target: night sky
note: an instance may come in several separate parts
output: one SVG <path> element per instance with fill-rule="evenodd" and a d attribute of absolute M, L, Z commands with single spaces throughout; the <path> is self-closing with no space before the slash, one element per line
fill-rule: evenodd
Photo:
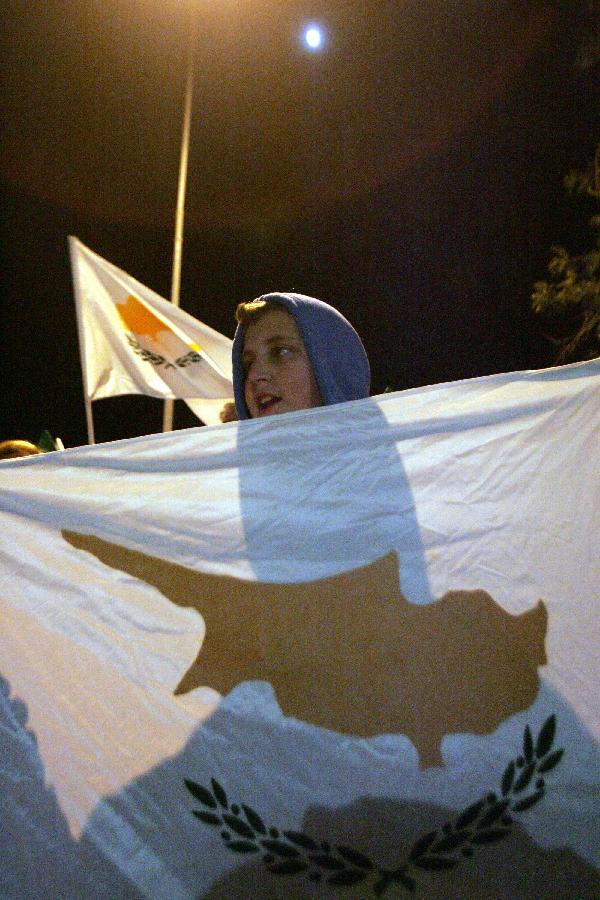
<path fill-rule="evenodd" d="M 599 136 L 599 68 L 584 51 L 592 28 L 586 2 L 438 0 L 328 0 L 198 0 L 199 27 L 181 299 L 182 308 L 231 337 L 236 303 L 271 290 L 299 290 L 334 304 L 352 321 L 368 346 L 375 392 L 552 364 L 555 351 L 528 306 L 532 283 L 544 276 L 552 244 L 565 243 L 574 250 L 585 243 L 585 211 L 562 191 L 562 178 L 570 168 L 590 162 Z M 3 115 L 0 155 L 2 294 L 0 437 L 36 439 L 45 427 L 71 447 L 87 441 L 67 240 L 69 233 L 164 296 L 169 296 L 189 3 L 172 0 L 73 0 L 43 4 L 13 0 L 3 5 L 0 66 Z M 163 404 L 150 398 L 126 397 L 93 404 L 98 442 L 159 431 Z M 326 42 L 318 54 L 300 44 L 301 28 L 312 20 L 324 25 Z M 176 428 L 199 424 L 178 402 Z"/>

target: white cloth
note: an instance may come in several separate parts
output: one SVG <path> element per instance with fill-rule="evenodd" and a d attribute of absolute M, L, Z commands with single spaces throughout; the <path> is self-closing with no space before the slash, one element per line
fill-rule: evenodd
<path fill-rule="evenodd" d="M 373 896 L 373 870 L 328 856 L 297 847 L 281 834 L 292 830 L 362 851 L 379 869 L 400 867 L 418 838 L 455 820 L 467 806 L 499 788 L 508 763 L 521 753 L 527 727 L 535 743 L 545 722 L 554 715 L 557 730 L 551 750 L 565 754 L 545 777 L 545 795 L 529 809 L 513 813 L 512 834 L 488 845 L 470 842 L 472 857 L 440 850 L 436 858 L 458 858 L 451 872 L 418 867 L 413 859 L 404 876 L 415 878 L 418 896 L 476 896 L 473 885 L 498 883 L 497 896 L 516 896 L 509 875 L 521 865 L 538 867 L 538 897 L 551 876 L 558 885 L 567 865 L 554 854 L 566 852 L 582 879 L 578 896 L 585 896 L 598 856 L 599 695 L 597 676 L 600 569 L 600 361 L 549 370 L 501 375 L 414 390 L 266 419 L 85 447 L 0 464 L 0 818 L 0 897 L 101 897 L 294 896 Z M 485 589 L 509 619 L 534 608 L 541 597 L 548 615 L 545 663 L 537 661 L 540 688 L 530 705 L 482 734 L 473 729 L 442 736 L 440 765 L 421 768 L 414 743 L 401 731 L 361 738 L 285 716 L 270 685 L 258 679 L 240 682 L 219 705 L 213 684 L 174 696 L 173 691 L 197 655 L 205 630 L 199 611 L 176 605 L 154 586 L 67 543 L 61 529 L 101 539 L 206 574 L 282 585 L 312 582 L 349 572 L 396 552 L 402 589 L 409 602 L 431 610 L 447 590 Z M 232 828 L 222 815 L 249 823 L 241 803 L 255 811 L 291 851 L 235 852 L 221 835 Z M 185 787 L 185 779 L 211 790 L 212 778 L 226 791 L 230 811 L 205 805 Z M 422 650 L 443 659 L 448 634 L 441 628 Z M 355 887 L 337 888 L 326 880 L 351 870 L 358 873 Z M 285 876 L 270 869 L 291 860 L 308 867 Z M 192 810 L 221 816 L 219 827 L 198 819 Z M 356 706 L 370 702 L 357 675 Z M 378 622 L 374 603 L 364 607 L 364 622 Z M 536 789 L 534 781 L 524 792 L 510 794 L 512 806 Z M 254 841 L 269 840 L 253 822 Z M 323 608 L 322 630 L 330 626 Z M 475 684 L 471 704 L 480 702 Z"/>

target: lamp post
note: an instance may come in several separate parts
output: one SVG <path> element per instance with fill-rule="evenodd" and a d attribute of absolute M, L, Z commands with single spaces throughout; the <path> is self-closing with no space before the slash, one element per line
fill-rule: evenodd
<path fill-rule="evenodd" d="M 175 223 L 170 301 L 178 308 L 180 304 L 180 293 L 183 238 L 188 165 L 192 102 L 193 98 L 195 53 L 198 27 L 197 0 L 190 0 L 189 11 L 188 43 L 186 80 L 184 97 L 179 170 Z M 163 418 L 163 432 L 172 431 L 173 421 L 174 400 L 168 399 L 164 401 Z"/>

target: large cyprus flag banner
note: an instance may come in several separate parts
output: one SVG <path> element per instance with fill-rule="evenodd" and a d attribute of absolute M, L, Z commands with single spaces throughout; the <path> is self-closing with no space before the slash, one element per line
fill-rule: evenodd
<path fill-rule="evenodd" d="M 599 779 L 600 413 L 600 360 L 557 369 L 487 377 L 262 419 L 83 448 L 0 464 L 0 860 L 0 895 L 4 898 L 372 898 L 596 898 L 600 896 L 598 823 Z"/>

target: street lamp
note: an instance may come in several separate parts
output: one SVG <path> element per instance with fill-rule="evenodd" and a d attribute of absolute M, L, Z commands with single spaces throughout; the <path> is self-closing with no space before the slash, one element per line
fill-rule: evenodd
<path fill-rule="evenodd" d="M 305 28 L 303 35 L 304 42 L 309 50 L 315 51 L 321 48 L 323 41 L 323 33 L 321 28 L 318 25 L 312 24 Z"/>
<path fill-rule="evenodd" d="M 183 111 L 179 171 L 175 223 L 171 288 L 170 299 L 174 306 L 179 307 L 180 303 L 180 291 L 184 222 L 189 150 L 189 145 L 193 91 L 194 84 L 195 52 L 197 41 L 198 24 L 197 5 L 196 0 L 190 0 L 189 11 L 187 66 Z M 164 401 L 163 416 L 163 432 L 172 431 L 173 419 L 174 400 L 168 399 Z"/>

